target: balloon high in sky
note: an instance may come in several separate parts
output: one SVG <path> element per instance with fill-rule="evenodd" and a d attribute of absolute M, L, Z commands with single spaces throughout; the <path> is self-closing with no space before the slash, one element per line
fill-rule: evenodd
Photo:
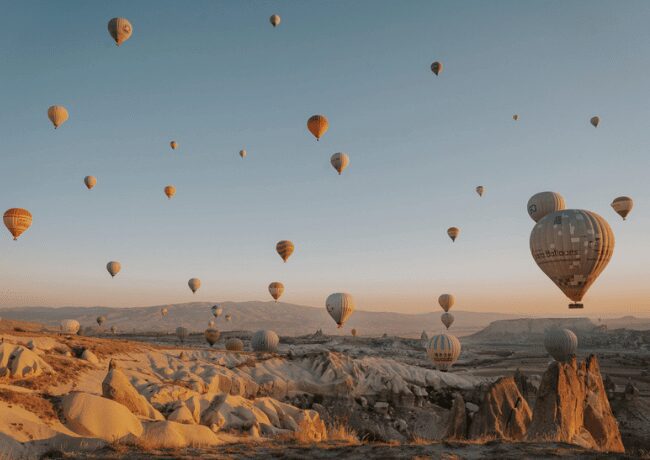
<path fill-rule="evenodd" d="M 429 312 L 440 292 L 454 292 L 466 310 L 566 314 L 566 295 L 539 270 L 528 249 L 533 222 L 525 211 L 530 197 L 541 190 L 561 193 L 568 209 L 584 209 L 606 218 L 616 239 L 616 254 L 582 299 L 591 314 L 635 314 L 648 307 L 650 197 L 646 176 L 650 166 L 650 111 L 645 97 L 650 66 L 650 6 L 643 1 L 579 3 L 474 2 L 471 9 L 457 2 L 409 2 L 408 6 L 385 0 L 283 2 L 280 7 L 244 2 L 202 2 L 185 9 L 174 2 L 147 0 L 92 5 L 74 0 L 68 9 L 54 2 L 10 2 L 3 7 L 5 40 L 0 40 L 3 69 L 2 83 L 3 171 L 0 193 L 4 209 L 27 209 L 34 219 L 15 243 L 9 231 L 1 241 L 2 306 L 33 305 L 164 305 L 186 301 L 269 300 L 268 282 L 280 279 L 288 288 L 281 300 L 323 308 L 323 299 L 333 292 L 353 292 L 358 309 Z M 284 265 L 274 252 L 274 244 L 290 237 L 298 249 Z M 610 206 L 617 197 L 633 197 L 634 207 L 625 220 Z M 111 281 L 103 267 L 110 260 L 119 260 L 125 269 Z M 195 274 L 205 283 L 193 296 L 186 283 Z M 348 169 L 330 157 L 339 151 L 351 155 Z M 463 230 L 453 245 L 445 231 L 452 225 Z M 80 181 L 89 174 L 99 178 L 91 192 Z M 170 183 L 179 190 L 170 202 L 161 191 Z M 445 65 L 437 77 L 430 68 L 434 60 Z M 277 28 L 268 21 L 276 13 L 283 17 Z M 244 146 L 250 154 L 244 160 L 237 154 Z M 482 199 L 476 186 L 486 186 Z M 315 113 L 326 116 L 309 123 Z M 597 129 L 589 121 L 599 116 Z"/>

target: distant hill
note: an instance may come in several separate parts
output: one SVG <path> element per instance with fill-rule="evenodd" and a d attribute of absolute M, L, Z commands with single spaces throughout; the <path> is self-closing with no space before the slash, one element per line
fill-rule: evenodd
<path fill-rule="evenodd" d="M 282 335 L 300 335 L 312 333 L 319 329 L 328 334 L 349 334 L 352 327 L 356 328 L 360 335 L 380 335 L 384 333 L 406 337 L 419 337 L 423 329 L 430 334 L 445 329 L 440 322 L 440 312 L 420 314 L 410 314 L 387 312 L 356 311 L 343 329 L 338 329 L 323 307 L 319 308 L 282 303 L 252 301 L 248 302 L 223 302 L 224 313 L 217 321 L 217 327 L 224 330 L 255 330 L 265 328 L 271 329 Z M 103 314 L 107 319 L 104 328 L 116 327 L 122 332 L 165 331 L 170 332 L 180 325 L 194 331 L 203 331 L 212 317 L 210 310 L 213 303 L 196 303 L 168 305 L 169 315 L 163 319 L 160 313 L 162 306 L 122 308 L 98 307 L 27 307 L 0 309 L 2 318 L 38 322 L 56 328 L 62 319 L 76 319 L 84 326 L 96 326 L 96 317 Z M 461 336 L 476 332 L 496 320 L 514 318 L 511 314 L 452 311 L 456 319 L 450 331 Z M 233 315 L 230 322 L 224 321 L 227 313 Z"/>
<path fill-rule="evenodd" d="M 525 318 L 502 320 L 498 320 L 491 323 L 484 329 L 471 335 L 467 336 L 465 340 L 472 342 L 517 343 L 541 342 L 546 329 L 553 327 L 560 327 L 570 329 L 578 335 L 589 334 L 595 331 L 599 327 L 591 319 L 584 317 L 582 318 Z"/>

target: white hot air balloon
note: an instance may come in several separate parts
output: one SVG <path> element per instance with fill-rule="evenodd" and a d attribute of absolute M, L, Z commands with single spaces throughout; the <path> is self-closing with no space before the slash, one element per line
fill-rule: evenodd
<path fill-rule="evenodd" d="M 446 329 L 449 329 L 453 323 L 455 319 L 453 315 L 451 313 L 445 312 L 441 315 L 441 322 L 445 325 Z"/>
<path fill-rule="evenodd" d="M 564 198 L 559 193 L 547 191 L 548 192 L 541 192 L 534 195 L 529 199 L 527 206 L 528 214 L 535 222 L 539 222 L 543 217 L 551 213 L 562 210 L 566 207 Z"/>
<path fill-rule="evenodd" d="M 571 330 L 562 328 L 550 328 L 545 332 L 544 339 L 544 346 L 548 353 L 557 361 L 563 362 L 568 360 L 576 354 L 578 343 L 577 336 Z"/>
<path fill-rule="evenodd" d="M 348 167 L 349 163 L 349 156 L 345 153 L 339 152 L 331 155 L 330 163 L 340 176 L 344 170 Z"/>
<path fill-rule="evenodd" d="M 446 333 L 435 335 L 430 339 L 427 349 L 427 354 L 428 356 L 440 371 L 447 371 L 458 359 L 461 353 L 461 345 L 459 340 L 453 335 Z"/>
<path fill-rule="evenodd" d="M 253 351 L 260 352 L 276 352 L 278 348 L 279 342 L 279 338 L 277 334 L 273 331 L 269 330 L 259 330 L 254 333 L 251 339 L 251 346 Z"/>
<path fill-rule="evenodd" d="M 326 308 L 328 312 L 337 324 L 340 329 L 343 325 L 352 314 L 355 308 L 355 301 L 351 294 L 343 293 L 334 293 L 327 297 L 326 302 Z"/>
<path fill-rule="evenodd" d="M 80 328 L 80 324 L 77 320 L 67 319 L 60 322 L 60 329 L 62 333 L 67 334 L 75 335 L 79 332 Z"/>

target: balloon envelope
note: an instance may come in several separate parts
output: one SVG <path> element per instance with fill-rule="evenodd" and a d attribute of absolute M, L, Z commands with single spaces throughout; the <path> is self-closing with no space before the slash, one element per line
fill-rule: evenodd
<path fill-rule="evenodd" d="M 214 317 L 217 318 L 222 314 L 223 310 L 224 309 L 220 306 L 218 305 L 214 305 L 211 307 L 211 311 Z"/>
<path fill-rule="evenodd" d="M 112 18 L 108 23 L 108 29 L 109 33 L 115 42 L 117 46 L 119 46 L 130 38 L 132 34 L 132 25 L 127 19 L 123 18 Z"/>
<path fill-rule="evenodd" d="M 564 198 L 559 193 L 547 191 L 545 192 L 541 192 L 534 195 L 530 198 L 527 205 L 527 209 L 530 217 L 536 222 L 540 220 L 545 216 L 551 213 L 562 210 L 566 207 Z"/>
<path fill-rule="evenodd" d="M 477 186 L 476 189 L 477 194 L 481 197 L 482 197 L 485 190 L 484 186 Z"/>
<path fill-rule="evenodd" d="M 270 330 L 259 330 L 254 333 L 251 339 L 251 346 L 253 351 L 260 352 L 276 352 L 278 348 L 279 342 L 279 338 L 275 332 Z"/>
<path fill-rule="evenodd" d="M 60 324 L 60 328 L 63 333 L 69 334 L 73 334 L 73 335 L 78 333 L 80 329 L 80 324 L 79 322 L 75 320 L 68 319 L 66 320 L 62 320 Z"/>
<path fill-rule="evenodd" d="M 446 333 L 435 335 L 431 338 L 427 347 L 427 355 L 440 371 L 447 371 L 458 359 L 461 352 L 461 345 L 459 340 L 453 335 Z"/>
<path fill-rule="evenodd" d="M 444 311 L 447 312 L 451 309 L 455 302 L 455 296 L 451 294 L 443 294 L 439 296 L 438 300 L 439 304 Z"/>
<path fill-rule="evenodd" d="M 295 247 L 291 241 L 287 240 L 280 240 L 276 245 L 276 250 L 277 252 L 285 263 L 294 251 Z"/>
<path fill-rule="evenodd" d="M 460 233 L 460 229 L 457 227 L 450 227 L 447 231 L 448 236 L 451 238 L 452 242 L 455 242 L 456 239 Z"/>
<path fill-rule="evenodd" d="M 176 194 L 176 189 L 173 185 L 169 185 L 164 188 L 164 192 L 166 196 L 170 199 Z"/>
<path fill-rule="evenodd" d="M 106 317 L 102 315 L 103 316 L 98 316 L 96 319 L 96 321 L 100 327 L 106 320 Z"/>
<path fill-rule="evenodd" d="M 192 278 L 188 281 L 188 285 L 192 292 L 194 293 L 200 288 L 201 284 L 201 283 L 200 279 L 196 278 Z"/>
<path fill-rule="evenodd" d="M 14 240 L 15 240 L 31 226 L 32 222 L 32 215 L 28 210 L 21 208 L 12 208 L 5 211 L 3 218 L 3 222 L 12 235 Z"/>
<path fill-rule="evenodd" d="M 569 360 L 576 353 L 578 344 L 577 336 L 570 329 L 556 328 L 551 328 L 546 331 L 544 337 L 544 346 L 547 351 L 555 360 L 560 362 Z"/>
<path fill-rule="evenodd" d="M 187 328 L 183 327 L 177 327 L 176 330 L 176 335 L 182 343 L 189 335 L 189 332 Z"/>
<path fill-rule="evenodd" d="M 212 328 L 208 328 L 204 333 L 205 338 L 207 342 L 211 347 L 219 340 L 220 336 L 220 332 L 216 329 Z"/>
<path fill-rule="evenodd" d="M 595 116 L 590 119 L 590 123 L 595 127 L 598 127 L 600 120 L 598 116 Z"/>
<path fill-rule="evenodd" d="M 55 105 L 49 107 L 47 113 L 50 120 L 56 129 L 68 120 L 69 116 L 67 109 L 63 106 Z"/>
<path fill-rule="evenodd" d="M 281 20 L 280 16 L 276 14 L 273 14 L 270 18 L 270 23 L 274 26 L 272 27 L 276 27 L 280 24 Z"/>
<path fill-rule="evenodd" d="M 611 202 L 611 206 L 625 221 L 627 216 L 632 209 L 634 204 L 632 199 L 626 196 L 622 196 L 614 199 L 612 203 Z"/>
<path fill-rule="evenodd" d="M 268 289 L 273 299 L 277 302 L 277 301 L 282 295 L 284 291 L 284 285 L 280 282 L 273 282 L 269 284 Z"/>
<path fill-rule="evenodd" d="M 246 157 L 247 155 L 247 151 L 245 150 L 240 150 L 239 154 L 242 159 Z"/>
<path fill-rule="evenodd" d="M 437 76 L 441 73 L 443 68 L 443 64 L 440 62 L 436 61 L 431 64 L 431 71 Z"/>
<path fill-rule="evenodd" d="M 231 351 L 243 351 L 244 347 L 244 345 L 243 341 L 237 338 L 229 338 L 225 343 L 226 350 Z"/>
<path fill-rule="evenodd" d="M 326 307 L 327 311 L 337 324 L 340 329 L 343 325 L 352 314 L 355 308 L 355 302 L 353 296 L 347 293 L 334 293 L 327 297 L 326 302 Z"/>
<path fill-rule="evenodd" d="M 86 186 L 89 190 L 93 188 L 96 185 L 97 181 L 96 177 L 92 176 L 87 176 L 84 178 L 84 182 Z"/>
<path fill-rule="evenodd" d="M 121 268 L 121 264 L 119 262 L 115 261 L 111 261 L 107 264 L 106 268 L 110 275 L 113 277 L 120 272 Z"/>
<path fill-rule="evenodd" d="M 178 145 L 179 144 L 175 141 L 171 141 L 170 143 L 170 147 L 174 150 L 177 149 Z"/>
<path fill-rule="evenodd" d="M 349 157 L 346 153 L 340 152 L 332 155 L 330 161 L 332 165 L 339 175 L 348 167 L 349 163 Z"/>
<path fill-rule="evenodd" d="M 445 325 L 446 329 L 450 329 L 449 328 L 453 323 L 455 319 L 453 315 L 451 313 L 445 312 L 441 315 L 441 322 Z"/>
<path fill-rule="evenodd" d="M 329 124 L 327 118 L 323 115 L 314 115 L 308 119 L 307 126 L 308 129 L 316 138 L 318 140 L 322 137 L 329 128 Z"/>
<path fill-rule="evenodd" d="M 519 117 L 519 115 L 518 114 L 514 114 L 512 117 L 514 121 L 518 121 Z"/>

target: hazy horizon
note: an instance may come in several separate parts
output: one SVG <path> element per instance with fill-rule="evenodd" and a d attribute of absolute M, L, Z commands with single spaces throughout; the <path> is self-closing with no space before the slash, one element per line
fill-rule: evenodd
<path fill-rule="evenodd" d="M 645 236 L 650 220 L 647 182 L 650 108 L 646 99 L 650 57 L 650 2 L 453 2 L 414 1 L 402 9 L 399 3 L 377 0 L 269 3 L 196 1 L 190 9 L 168 0 L 100 3 L 70 0 L 66 3 L 35 1 L 5 4 L 0 53 L 3 60 L 2 111 L 4 166 L 0 206 L 29 208 L 35 218 L 32 227 L 15 243 L 4 229 L 0 241 L 0 306 L 147 306 L 219 299 L 268 299 L 267 285 L 274 280 L 284 282 L 286 303 L 322 307 L 329 293 L 345 291 L 355 295 L 358 311 L 440 312 L 436 298 L 445 291 L 456 294 L 455 310 L 561 316 L 650 316 L 650 249 Z M 566 297 L 535 265 L 527 243 L 533 224 L 526 211 L 527 198 L 544 189 L 562 193 L 569 208 L 589 209 L 607 218 L 617 239 L 612 261 L 586 295 L 584 311 L 568 311 Z M 115 15 L 129 18 L 134 36 L 118 49 L 110 39 L 105 24 Z M 328 116 L 331 128 L 319 143 L 306 131 L 306 119 L 317 112 Z M 636 206 L 625 223 L 609 208 L 613 197 L 631 195 Z M 66 105 L 71 118 L 55 132 L 46 116 L 48 106 Z M 341 151 L 350 154 L 350 167 L 339 177 L 328 163 L 331 154 Z M 285 265 L 275 252 L 275 243 L 283 238 L 293 240 L 297 250 Z M 122 262 L 122 271 L 112 280 L 104 267 L 110 259 Z M 193 296 L 186 285 L 190 277 L 201 277 L 203 287 Z M 444 72 L 436 78 L 428 68 L 434 59 L 444 62 Z M 455 244 L 445 235 L 449 225 L 463 230 Z M 97 176 L 97 186 L 89 192 L 82 183 L 85 175 Z M 273 12 L 282 15 L 282 24 L 274 30 L 267 20 Z M 162 187 L 175 184 L 178 195 L 167 201 Z M 602 119 L 596 130 L 588 122 L 594 114 Z M 487 187 L 482 199 L 473 191 L 478 184 Z M 236 154 L 244 147 L 249 153 L 244 161 Z M 172 138 L 180 144 L 175 152 L 168 147 Z"/>

